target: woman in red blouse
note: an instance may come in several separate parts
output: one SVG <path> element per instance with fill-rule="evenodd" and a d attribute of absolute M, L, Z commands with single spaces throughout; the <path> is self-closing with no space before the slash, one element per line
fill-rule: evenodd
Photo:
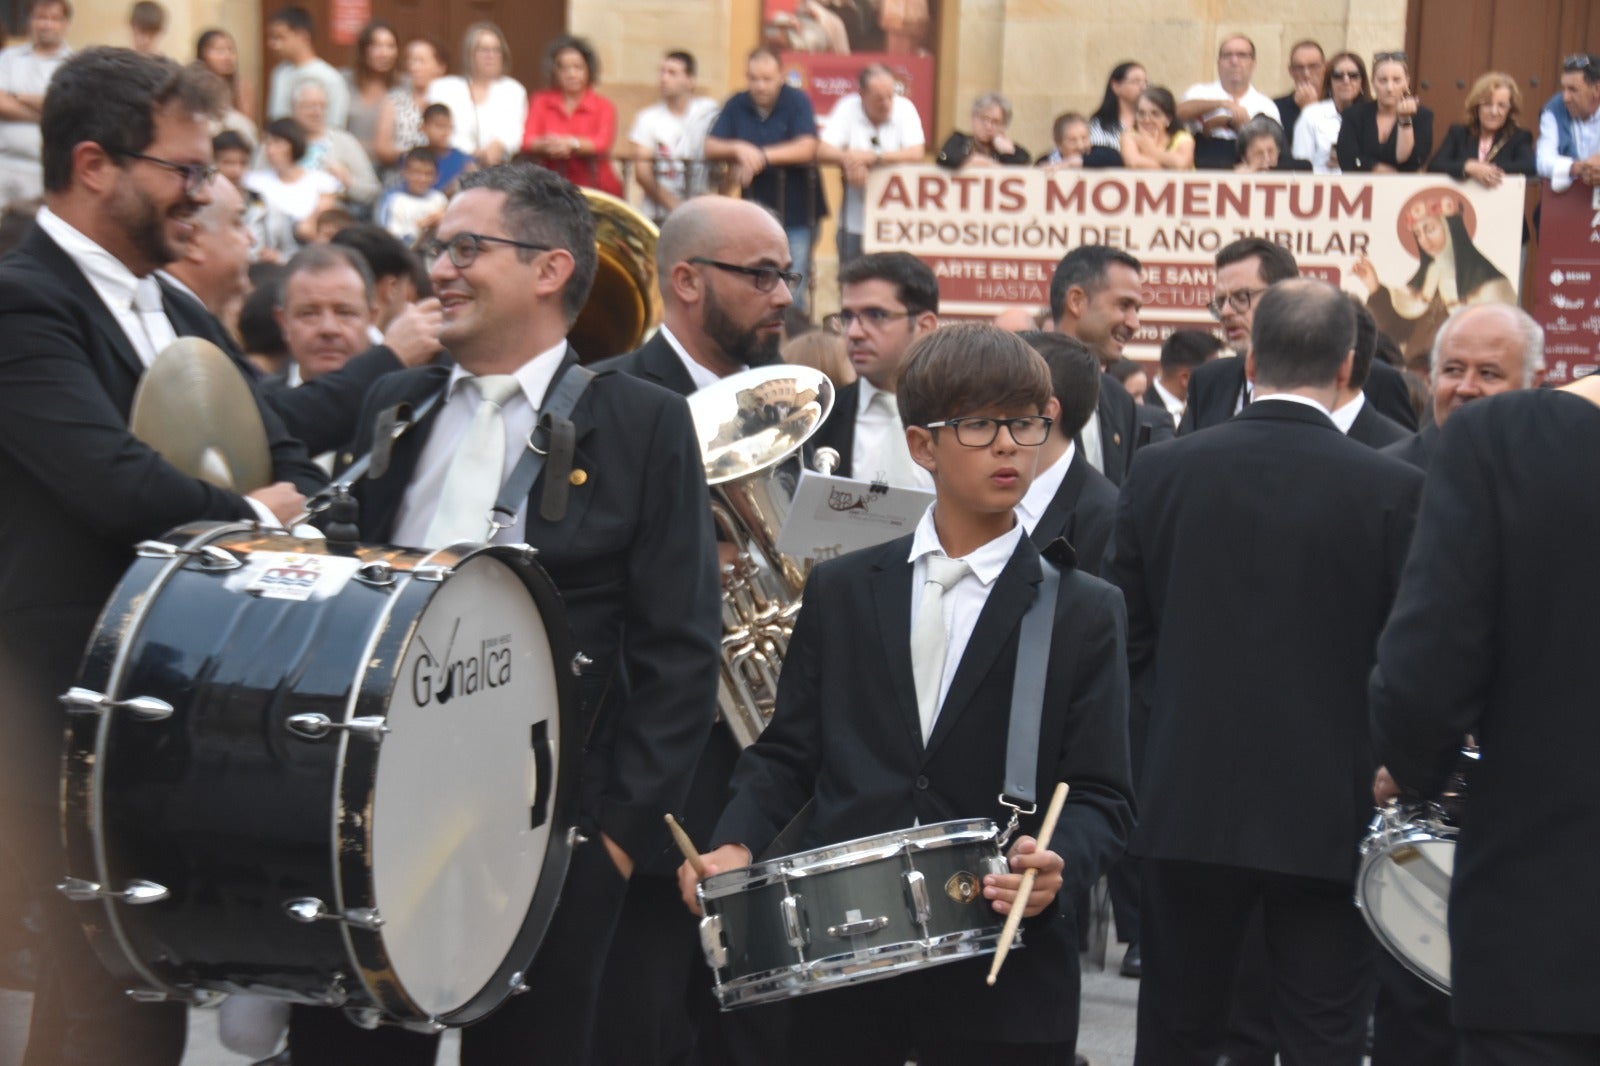
<path fill-rule="evenodd" d="M 522 151 L 578 185 L 621 196 L 622 186 L 611 160 L 611 149 L 616 133 L 616 113 L 614 103 L 592 90 L 598 79 L 598 60 L 591 45 L 579 37 L 563 36 L 550 45 L 544 65 L 550 88 L 530 95 Z"/>

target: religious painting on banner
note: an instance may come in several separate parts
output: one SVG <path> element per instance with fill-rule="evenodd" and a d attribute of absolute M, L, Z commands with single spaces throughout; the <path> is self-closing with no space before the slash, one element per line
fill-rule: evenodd
<path fill-rule="evenodd" d="M 937 0 L 763 0 L 762 41 L 781 55 L 786 83 L 807 93 L 820 125 L 840 99 L 858 91 L 859 72 L 870 63 L 882 63 L 894 74 L 897 92 L 911 100 L 922 119 L 925 140 L 932 141 L 935 94 Z"/>
<path fill-rule="evenodd" d="M 1560 385 L 1595 372 L 1600 366 L 1600 189 L 1579 183 L 1560 195 L 1552 192 L 1546 183 L 1541 200 L 1540 239 L 1536 271 L 1538 297 L 1530 311 L 1545 330 L 1547 381 Z"/>
<path fill-rule="evenodd" d="M 925 259 L 940 279 L 943 314 L 986 318 L 1013 306 L 1033 311 L 1047 306 L 1049 282 L 1056 262 L 1075 246 L 1103 244 L 1129 251 L 1145 266 L 1143 322 L 1128 355 L 1141 360 L 1156 360 L 1161 343 L 1176 330 L 1215 327 L 1207 308 L 1213 289 L 1215 251 L 1247 235 L 1273 240 L 1293 252 L 1304 275 L 1321 278 L 1365 300 L 1380 325 L 1414 359 L 1427 352 L 1438 323 L 1460 303 L 1488 300 L 1517 302 L 1524 180 L 1510 177 L 1496 190 L 1432 176 L 1197 172 L 1162 174 L 1118 170 L 1041 172 L 1036 170 L 960 173 L 929 166 L 874 170 L 869 180 L 864 240 L 866 251 L 906 251 Z"/>

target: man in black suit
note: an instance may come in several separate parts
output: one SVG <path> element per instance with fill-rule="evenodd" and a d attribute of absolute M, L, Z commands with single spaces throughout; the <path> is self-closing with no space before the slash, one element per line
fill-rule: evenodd
<path fill-rule="evenodd" d="M 694 766 L 713 723 L 721 615 L 705 476 L 687 406 L 679 396 L 627 375 L 606 373 L 591 381 L 572 409 L 573 451 L 563 457 L 558 433 L 544 434 L 548 459 L 518 517 L 494 539 L 530 542 L 562 594 L 571 629 L 590 660 L 578 683 L 586 741 L 578 826 L 587 840 L 574 853 L 557 912 L 527 974 L 530 990 L 462 1034 L 463 1063 L 494 1064 L 527 1060 L 585 1063 L 592 1043 L 601 973 L 630 874 L 670 845 L 661 816 L 682 808 Z M 484 533 L 488 513 L 456 512 L 448 504 L 475 486 L 490 500 L 527 450 L 539 406 L 577 362 L 564 337 L 588 296 L 596 267 L 593 219 L 577 189 L 545 168 L 518 164 L 468 174 L 440 222 L 430 275 L 444 310 L 443 339 L 457 367 L 425 367 L 385 377 L 368 397 L 360 422 L 370 428 L 390 408 L 440 399 L 394 446 L 387 471 L 357 485 L 363 539 L 427 546 Z M 358 1031 L 334 1011 L 297 1010 L 290 1031 L 296 1066 L 360 1061 L 431 1062 L 438 1042 L 412 1033 Z M 504 425 L 505 463 L 498 477 L 463 479 L 458 459 L 478 437 L 472 427 L 493 416 L 496 404 Z"/>
<path fill-rule="evenodd" d="M 1377 327 L 1372 317 L 1361 302 L 1351 296 L 1352 308 L 1356 316 L 1357 330 L 1350 380 L 1340 387 L 1337 403 L 1331 414 L 1334 424 L 1352 439 L 1375 449 L 1381 449 L 1401 442 L 1413 436 L 1412 432 L 1377 411 L 1367 399 L 1362 389 L 1374 365 L 1377 337 Z"/>
<path fill-rule="evenodd" d="M 0 484 L 7 504 L 0 513 L 0 635 L 19 695 L 4 708 L 8 733 L 0 779 L 7 815 L 16 819 L 29 885 L 46 910 L 47 932 L 34 1003 L 28 1062 L 177 1064 L 185 1042 L 183 1007 L 135 1005 L 102 967 L 77 923 L 92 915 L 51 890 L 66 871 L 57 840 L 62 716 L 55 699 L 71 685 L 97 616 L 130 561 L 134 543 L 197 519 L 288 521 L 323 480 L 269 408 L 262 407 L 276 482 L 245 497 L 187 476 L 130 434 L 126 421 L 146 365 L 174 335 L 225 340 L 199 303 L 159 288 L 153 272 L 174 259 L 195 211 L 208 201 L 213 79 L 162 60 L 118 49 L 90 49 L 69 59 L 56 74 L 41 119 L 45 207 L 17 250 L 0 264 Z"/>
<path fill-rule="evenodd" d="M 1162 344 L 1158 372 L 1151 380 L 1146 392 L 1145 405 L 1158 407 L 1167 411 L 1175 427 L 1182 422 L 1187 403 L 1191 377 L 1198 368 L 1216 359 L 1226 347 L 1223 340 L 1210 331 L 1188 329 L 1174 331 Z"/>
<path fill-rule="evenodd" d="M 1217 254 L 1214 294 L 1210 307 L 1237 359 L 1219 359 L 1199 369 L 1191 376 L 1187 406 L 1177 432 L 1181 435 L 1229 420 L 1251 400 L 1244 357 L 1249 351 L 1255 302 L 1271 285 L 1300 275 L 1292 254 L 1281 246 L 1260 238 L 1243 238 L 1223 247 Z M 1388 364 L 1376 359 L 1362 390 L 1378 411 L 1413 432 L 1417 425 L 1403 374 Z"/>
<path fill-rule="evenodd" d="M 1274 100 L 1277 107 L 1286 143 L 1292 146 L 1297 122 L 1303 109 L 1323 98 L 1326 67 L 1326 58 L 1322 47 L 1315 40 L 1305 39 L 1293 45 L 1289 54 L 1288 70 L 1294 86 L 1291 92 Z"/>
<path fill-rule="evenodd" d="M 1431 354 L 1432 422 L 1414 436 L 1385 449 L 1386 453 L 1427 471 L 1442 426 L 1453 412 L 1477 400 L 1510 391 L 1538 387 L 1545 373 L 1544 339 L 1541 327 L 1525 312 L 1509 305 L 1489 303 L 1464 306 L 1455 310 L 1437 332 Z"/>
<path fill-rule="evenodd" d="M 1139 328 L 1139 312 L 1142 305 L 1141 262 L 1126 252 L 1099 245 L 1086 245 L 1069 252 L 1055 267 L 1050 287 L 1050 307 L 1056 330 L 1081 341 L 1095 354 L 1104 372 L 1122 357 L 1123 351 Z M 1103 374 L 1096 416 L 1085 424 L 1077 442 L 1090 464 L 1115 484 L 1121 485 L 1141 442 L 1141 426 L 1136 406 L 1121 383 L 1108 373 Z M 1151 429 L 1144 432 L 1146 439 L 1161 437 Z"/>
<path fill-rule="evenodd" d="M 855 258 L 840 271 L 841 311 L 827 319 L 826 327 L 847 337 L 848 353 L 859 378 L 837 392 L 833 412 L 811 441 L 814 447 L 833 447 L 841 457 L 834 473 L 863 480 L 883 479 L 900 487 L 931 488 L 931 480 L 909 459 L 895 396 L 901 361 L 913 341 L 938 327 L 938 283 L 929 266 L 907 253 L 876 253 Z"/>
<path fill-rule="evenodd" d="M 594 369 L 630 374 L 684 396 L 745 368 L 777 362 L 784 310 L 791 305 L 790 289 L 783 276 L 790 264 L 786 235 L 771 210 L 754 202 L 722 197 L 695 197 L 678 206 L 662 224 L 656 247 L 658 281 L 663 301 L 663 321 L 657 333 L 639 349 L 596 364 Z M 608 1023 L 599 1030 L 593 1063 L 633 1066 L 682 1060 L 694 1042 L 697 1023 L 719 1032 L 700 1031 L 700 1041 L 749 1039 L 736 1024 L 725 1034 L 710 994 L 710 975 L 700 952 L 697 924 L 679 903 L 675 871 L 680 860 L 674 852 L 642 865 L 631 879 L 602 984 L 602 1001 L 608 1005 Z M 741 748 L 720 721 L 708 734 L 680 820 L 697 845 L 708 848 L 710 832 L 727 799 L 727 787 Z M 755 273 L 747 274 L 709 266 L 707 261 L 727 263 Z"/>
<path fill-rule="evenodd" d="M 1600 495 L 1572 479 L 1572 457 L 1593 455 L 1600 446 L 1600 383 L 1586 378 L 1562 391 L 1527 390 L 1452 412 L 1432 460 L 1415 540 L 1370 683 L 1373 752 L 1386 769 L 1374 784 L 1374 798 L 1383 803 L 1398 793 L 1413 801 L 1437 795 L 1467 733 L 1477 738 L 1481 757 L 1468 782 L 1468 813 L 1460 830 L 1449 894 L 1452 999 L 1461 1066 L 1566 1066 L 1600 1059 L 1600 1027 L 1593 1009 L 1600 979 L 1590 962 L 1599 946 L 1592 903 L 1600 886 L 1600 852 L 1583 844 L 1600 834 L 1600 807 L 1592 786 L 1592 752 L 1600 741 L 1600 718 L 1594 714 L 1593 607 L 1600 598 L 1600 569 L 1587 564 L 1600 529 Z"/>
<path fill-rule="evenodd" d="M 1342 437 L 1327 414 L 1349 373 L 1356 321 L 1346 296 L 1318 281 L 1283 281 L 1258 298 L 1251 355 L 1258 400 L 1224 426 L 1144 451 L 1122 493 L 1109 573 L 1127 594 L 1131 669 L 1154 690 L 1140 785 L 1141 822 L 1129 851 L 1144 858 L 1140 931 L 1143 962 L 1136 1063 L 1213 1065 L 1227 1033 L 1231 983 L 1248 915 L 1260 905 L 1277 996 L 1276 1027 L 1285 1054 L 1304 1062 L 1360 1063 L 1371 994 L 1372 942 L 1351 899 L 1358 843 L 1370 814 L 1364 682 L 1405 554 L 1421 481 L 1419 473 Z"/>

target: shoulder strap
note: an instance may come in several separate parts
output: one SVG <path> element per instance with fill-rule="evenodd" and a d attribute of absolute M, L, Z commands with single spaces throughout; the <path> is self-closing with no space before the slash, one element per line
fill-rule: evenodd
<path fill-rule="evenodd" d="M 1059 595 L 1060 570 L 1041 555 L 1042 579 L 1033 602 L 1026 611 L 1021 622 L 1013 687 L 1006 751 L 1005 781 L 1001 801 L 1012 800 L 1017 808 L 1037 805 L 1036 782 L 1040 727 L 1056 603 Z"/>
<path fill-rule="evenodd" d="M 553 462 L 553 476 L 547 480 L 539 511 L 540 517 L 548 521 L 558 521 L 565 514 L 569 481 L 575 449 L 575 434 L 570 417 L 579 400 L 597 375 L 586 367 L 575 363 L 570 365 L 547 394 L 533 435 L 543 434 L 547 448 L 541 449 L 533 443 L 533 436 L 502 489 L 491 512 L 491 519 L 495 530 L 509 526 L 514 520 L 521 503 L 528 495 L 548 460 Z"/>

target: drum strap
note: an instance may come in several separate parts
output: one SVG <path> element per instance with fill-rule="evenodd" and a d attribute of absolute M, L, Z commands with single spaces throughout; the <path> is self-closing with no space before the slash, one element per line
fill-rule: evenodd
<path fill-rule="evenodd" d="M 1002 803 L 1013 808 L 1035 807 L 1037 800 L 1035 785 L 1042 713 L 1054 618 L 1060 583 L 1060 571 L 1048 560 L 1041 557 L 1042 578 L 1035 597 L 1021 621 L 1007 739 L 1004 793 L 1000 797 Z"/>
<path fill-rule="evenodd" d="M 575 430 L 570 417 L 579 400 L 597 375 L 586 367 L 575 363 L 570 365 L 547 394 L 540 411 L 538 423 L 524 451 L 503 487 L 491 511 L 491 534 L 513 523 L 521 502 L 525 500 L 548 460 L 551 473 L 541 494 L 539 517 L 548 522 L 558 522 L 565 516 L 575 451 Z M 547 447 L 540 449 L 534 442 L 534 438 L 542 434 Z"/>

